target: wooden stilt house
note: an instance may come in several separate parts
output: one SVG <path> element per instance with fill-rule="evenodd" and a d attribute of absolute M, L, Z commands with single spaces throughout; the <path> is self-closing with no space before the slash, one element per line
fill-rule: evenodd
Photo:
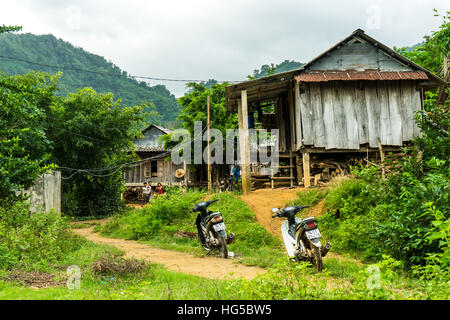
<path fill-rule="evenodd" d="M 420 135 L 420 131 L 415 122 L 415 112 L 423 108 L 424 91 L 442 85 L 444 81 L 430 72 L 402 56 L 359 29 L 299 69 L 269 76 L 228 86 L 226 92 L 228 110 L 238 112 L 240 129 L 248 129 L 247 117 L 263 105 L 273 104 L 273 112 L 264 115 L 261 127 L 279 129 L 280 169 L 278 175 L 269 177 L 272 186 L 277 185 L 293 186 L 295 184 L 309 186 L 328 179 L 337 174 L 344 173 L 353 160 L 364 158 L 368 161 L 390 151 L 398 151 L 412 139 Z M 241 141 L 243 165 L 242 166 L 244 187 L 249 191 L 251 178 L 250 161 L 245 151 L 248 147 L 248 139 L 242 136 Z"/>
<path fill-rule="evenodd" d="M 170 130 L 154 124 L 151 124 L 142 131 L 144 137 L 140 139 L 136 139 L 134 142 L 136 154 L 143 160 L 148 159 L 133 166 L 124 172 L 125 184 L 126 186 L 133 187 L 143 186 L 144 182 L 150 182 L 152 186 L 156 186 L 158 182 L 167 185 L 176 184 L 184 180 L 175 176 L 175 171 L 178 169 L 183 169 L 183 165 L 175 165 L 169 160 L 170 150 L 165 150 L 161 142 L 158 140 L 160 136 L 168 134 L 171 132 Z"/>

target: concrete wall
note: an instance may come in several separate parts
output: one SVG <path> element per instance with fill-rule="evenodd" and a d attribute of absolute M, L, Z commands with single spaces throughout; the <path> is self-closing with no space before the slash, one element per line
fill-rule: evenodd
<path fill-rule="evenodd" d="M 36 212 L 42 210 L 49 214 L 51 208 L 61 213 L 61 172 L 57 171 L 48 174 L 44 174 L 37 178 L 35 182 L 34 186 L 26 190 L 22 190 L 21 193 L 25 195 L 30 195 L 28 200 L 31 204 L 31 212 Z"/>

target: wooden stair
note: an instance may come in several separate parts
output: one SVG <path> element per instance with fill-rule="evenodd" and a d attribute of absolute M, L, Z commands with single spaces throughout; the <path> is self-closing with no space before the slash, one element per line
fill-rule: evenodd
<path fill-rule="evenodd" d="M 295 176 L 294 178 L 294 165 L 293 160 L 294 156 L 291 151 L 287 153 L 280 153 L 279 156 L 279 166 L 273 169 L 272 168 L 272 173 L 270 177 L 270 182 L 272 190 L 276 186 L 290 186 L 292 189 L 294 185 Z M 275 176 L 274 172 L 276 168 L 277 173 L 278 172 L 282 172 L 281 169 L 289 169 L 289 175 L 287 176 Z M 280 164 L 283 162 L 289 162 L 289 164 Z M 284 180 L 289 180 L 287 181 L 282 181 Z"/>

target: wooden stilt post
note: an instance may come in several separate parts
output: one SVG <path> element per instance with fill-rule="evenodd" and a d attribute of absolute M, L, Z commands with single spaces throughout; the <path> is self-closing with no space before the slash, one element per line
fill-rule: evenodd
<path fill-rule="evenodd" d="M 274 169 L 271 169 L 271 179 L 272 177 L 271 182 L 271 188 L 274 189 L 274 178 L 273 180 L 274 174 Z"/>
<path fill-rule="evenodd" d="M 366 165 L 368 168 L 369 164 L 369 149 L 367 146 L 366 153 L 367 156 L 366 161 Z"/>
<path fill-rule="evenodd" d="M 305 188 L 309 188 L 310 186 L 310 154 L 308 153 L 304 153 L 302 154 L 303 164 L 303 170 L 304 184 Z"/>
<path fill-rule="evenodd" d="M 251 192 L 251 186 L 250 169 L 249 171 L 250 163 L 250 149 L 249 142 L 248 119 L 247 90 L 241 90 L 241 100 L 238 104 L 238 108 L 240 108 L 240 120 L 239 124 L 240 134 L 240 148 L 241 164 L 242 182 L 244 196 L 245 195 Z"/>
<path fill-rule="evenodd" d="M 385 167 L 384 162 L 385 158 L 384 157 L 384 153 L 381 142 L 380 138 L 378 138 L 378 142 L 380 154 L 381 161 L 382 175 L 382 179 L 385 179 Z"/>
<path fill-rule="evenodd" d="M 295 112 L 295 116 L 296 136 L 296 144 L 295 149 L 297 150 L 301 148 L 302 146 L 302 133 L 301 116 L 301 112 L 300 91 L 299 84 L 296 80 L 294 86 L 294 94 Z"/>
<path fill-rule="evenodd" d="M 290 183 L 290 187 L 293 188 L 294 179 L 293 170 L 294 172 L 293 167 L 293 158 L 292 151 L 290 151 L 290 158 L 289 156 L 290 166 L 289 164 L 290 168 L 290 178 L 291 176 Z"/>
<path fill-rule="evenodd" d="M 207 176 L 208 182 L 208 193 L 211 193 L 212 189 L 212 184 L 211 165 L 210 145 L 210 97 L 208 94 L 207 99 L 207 155 L 208 159 L 207 157 L 208 164 L 207 162 L 208 178 Z"/>
<path fill-rule="evenodd" d="M 299 156 L 296 156 L 296 160 L 297 178 L 297 185 L 300 185 L 302 183 L 303 175 L 303 168 L 300 162 L 300 160 Z"/>

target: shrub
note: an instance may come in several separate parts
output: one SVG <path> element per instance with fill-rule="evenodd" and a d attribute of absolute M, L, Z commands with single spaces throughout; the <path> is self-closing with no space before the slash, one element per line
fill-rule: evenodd
<path fill-rule="evenodd" d="M 313 206 L 317 204 L 326 197 L 327 193 L 328 195 L 328 190 L 324 189 L 309 189 L 307 190 L 298 192 L 297 194 L 299 198 L 295 200 L 288 203 L 288 205 L 295 206 L 303 206 L 308 205 L 312 207 Z M 307 209 L 311 211 L 311 208 Z M 302 211 L 302 213 L 304 212 L 306 211 Z"/>
<path fill-rule="evenodd" d="M 182 194 L 178 189 L 161 197 L 157 197 L 152 200 L 152 205 L 139 209 L 130 210 L 122 214 L 117 215 L 108 223 L 101 227 L 101 233 L 113 236 L 117 236 L 135 240 L 149 240 L 159 233 L 162 228 L 170 224 L 173 220 L 181 218 L 185 216 L 189 216 L 189 212 L 195 204 L 204 194 L 198 192 Z"/>
<path fill-rule="evenodd" d="M 135 274 L 140 272 L 147 268 L 148 270 L 151 265 L 141 260 L 133 259 L 124 259 L 118 255 L 110 254 L 106 254 L 93 262 L 91 267 L 94 274 L 97 275 L 122 275 Z"/>
<path fill-rule="evenodd" d="M 69 252 L 79 247 L 83 240 L 81 240 L 69 231 L 69 227 L 65 219 L 55 212 L 45 213 L 42 212 L 30 213 L 28 204 L 24 202 L 16 202 L 10 209 L 0 208 L 0 267 L 5 269 L 25 267 L 30 268 L 44 269 L 57 262 L 61 259 Z"/>
<path fill-rule="evenodd" d="M 114 216 L 109 222 L 98 228 L 102 234 L 113 237 L 137 240 L 151 240 L 153 244 L 158 244 L 166 248 L 199 252 L 200 246 L 197 239 L 182 239 L 174 238 L 174 234 L 179 230 L 197 233 L 195 222 L 197 214 L 190 212 L 194 205 L 205 197 L 204 193 L 195 192 L 181 193 L 176 189 L 165 196 L 154 199 L 151 206 L 147 206 L 141 209 L 134 209 Z M 229 250 L 236 252 L 242 262 L 250 265 L 271 266 L 282 254 L 280 240 L 272 235 L 257 222 L 254 214 L 244 202 L 229 192 L 214 195 L 211 199 L 219 199 L 209 209 L 213 211 L 219 211 L 223 214 L 228 233 L 233 232 L 236 236 L 236 242 L 230 245 Z"/>
<path fill-rule="evenodd" d="M 241 299 L 274 300 L 300 300 L 331 299 L 335 300 L 346 299 L 387 299 L 404 298 L 404 295 L 398 294 L 389 288 L 389 283 L 396 274 L 394 270 L 398 263 L 392 259 L 384 260 L 378 264 L 381 274 L 379 287 L 375 288 L 368 287 L 367 283 L 372 274 L 367 269 L 361 271 L 357 279 L 351 285 L 345 280 L 335 279 L 331 280 L 326 269 L 322 273 L 317 273 L 307 262 L 299 263 L 293 263 L 284 258 L 280 260 L 269 269 L 267 273 L 262 274 L 251 280 L 246 280 L 242 279 L 231 282 L 229 286 Z"/>
<path fill-rule="evenodd" d="M 398 173 L 389 174 L 385 180 L 381 180 L 377 174 L 376 167 L 355 169 L 353 173 L 358 178 L 343 181 L 332 189 L 326 197 L 326 205 L 328 212 L 322 219 L 324 231 L 332 238 L 336 249 L 341 250 L 348 250 L 368 260 L 378 260 L 382 254 L 389 254 L 394 258 L 403 262 L 406 269 L 413 265 L 425 264 L 428 254 L 441 252 L 437 241 L 427 241 L 427 235 L 434 232 L 437 227 L 433 222 L 433 215 L 427 213 L 427 206 L 432 205 L 443 213 L 443 220 L 447 219 L 450 206 L 448 202 L 449 194 L 449 170 L 445 161 L 434 158 L 424 161 L 418 160 L 415 153 L 401 161 Z"/>

